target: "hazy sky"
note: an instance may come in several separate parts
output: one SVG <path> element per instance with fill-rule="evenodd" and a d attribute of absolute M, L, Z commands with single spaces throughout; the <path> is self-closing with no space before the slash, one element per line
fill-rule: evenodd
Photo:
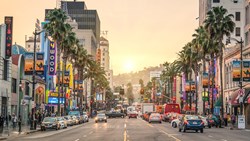
<path fill-rule="evenodd" d="M 108 31 L 107 37 L 110 44 L 110 53 L 111 65 L 115 74 L 126 72 L 142 70 L 145 67 L 156 66 L 167 61 L 171 62 L 176 59 L 177 55 L 176 54 L 186 43 L 192 39 L 192 35 L 198 26 L 198 20 L 195 19 L 198 17 L 198 0 L 85 0 L 88 9 L 97 9 L 101 23 L 101 30 Z M 14 39 L 13 44 L 16 42 L 24 47 L 25 35 L 30 36 L 34 30 L 36 18 L 40 19 L 41 22 L 44 18 L 44 9 L 53 8 L 56 6 L 56 0 L 0 0 L 0 24 L 4 22 L 4 16 L 14 16 Z"/>

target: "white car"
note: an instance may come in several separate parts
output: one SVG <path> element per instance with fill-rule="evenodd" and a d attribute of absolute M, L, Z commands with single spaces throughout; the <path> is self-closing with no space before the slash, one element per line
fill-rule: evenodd
<path fill-rule="evenodd" d="M 59 122 L 61 128 L 67 128 L 67 121 L 63 118 L 65 117 L 57 117 L 57 119 Z"/>
<path fill-rule="evenodd" d="M 89 122 L 89 118 L 86 112 L 83 112 L 83 116 L 84 122 Z"/>
<path fill-rule="evenodd" d="M 180 122 L 180 120 L 182 117 L 182 115 L 178 115 L 177 118 L 171 121 L 171 125 L 173 128 L 177 128 Z"/>

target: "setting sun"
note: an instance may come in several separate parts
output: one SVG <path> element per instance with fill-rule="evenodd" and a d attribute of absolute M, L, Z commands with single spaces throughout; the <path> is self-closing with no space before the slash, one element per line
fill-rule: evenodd
<path fill-rule="evenodd" d="M 124 70 L 125 72 L 129 72 L 133 71 L 133 70 L 135 66 L 133 61 L 131 60 L 126 60 L 124 63 Z"/>

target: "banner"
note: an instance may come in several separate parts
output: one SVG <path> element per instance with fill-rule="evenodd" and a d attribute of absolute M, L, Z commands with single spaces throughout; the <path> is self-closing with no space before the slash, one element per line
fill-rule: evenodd
<path fill-rule="evenodd" d="M 240 61 L 233 61 L 233 81 L 240 81 Z"/>
<path fill-rule="evenodd" d="M 36 56 L 36 68 L 35 66 L 36 70 L 36 74 L 39 75 L 44 75 L 44 53 L 37 53 Z"/>
<path fill-rule="evenodd" d="M 62 84 L 62 71 L 58 71 L 55 73 L 60 73 L 60 82 L 58 82 L 58 77 L 56 75 L 56 86 L 59 86 L 57 85 Z"/>
<path fill-rule="evenodd" d="M 64 78 L 63 82 L 65 87 L 68 87 L 69 85 L 70 80 L 69 76 L 70 72 L 69 71 L 65 71 L 64 74 Z"/>
<path fill-rule="evenodd" d="M 75 92 L 79 92 L 77 91 L 82 92 L 83 92 L 83 81 L 81 80 L 75 80 Z"/>
<path fill-rule="evenodd" d="M 208 73 L 203 73 L 202 81 L 203 87 L 204 88 L 208 88 L 208 80 L 209 82 L 208 77 Z"/>
<path fill-rule="evenodd" d="M 10 58 L 12 54 L 12 38 L 13 32 L 12 34 L 13 30 L 13 17 L 5 17 L 6 31 L 6 41 L 5 39 L 6 43 L 5 50 L 5 55 L 6 59 Z"/>
<path fill-rule="evenodd" d="M 196 86 L 195 88 L 195 82 L 193 81 L 186 81 L 185 90 L 186 92 L 190 92 L 190 87 L 191 89 L 191 91 L 195 91 L 196 89 L 195 90 Z"/>
<path fill-rule="evenodd" d="M 250 61 L 243 61 L 243 65 L 242 74 L 243 81 L 245 81 L 249 82 L 250 80 Z"/>
<path fill-rule="evenodd" d="M 49 66 L 48 64 L 49 68 L 48 66 L 49 71 L 49 75 L 55 75 L 56 71 L 56 44 L 55 46 L 54 42 L 51 41 L 50 43 L 49 58 L 49 64 L 48 62 Z"/>
<path fill-rule="evenodd" d="M 25 53 L 25 72 L 24 70 L 26 76 L 27 75 L 32 75 L 33 73 L 33 60 L 34 56 L 33 53 Z"/>

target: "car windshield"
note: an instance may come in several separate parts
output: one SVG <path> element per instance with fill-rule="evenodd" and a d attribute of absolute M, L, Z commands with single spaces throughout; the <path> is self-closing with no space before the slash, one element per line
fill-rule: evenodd
<path fill-rule="evenodd" d="M 189 120 L 193 120 L 200 119 L 198 116 L 190 115 L 186 116 L 186 119 Z"/>
<path fill-rule="evenodd" d="M 45 118 L 44 118 L 43 122 L 53 122 L 57 119 L 54 118 L 51 118 L 47 117 Z"/>
<path fill-rule="evenodd" d="M 71 115 L 75 116 L 79 116 L 80 114 L 80 112 L 78 111 L 71 111 L 67 114 L 69 115 L 73 116 Z"/>
<path fill-rule="evenodd" d="M 87 115 L 87 113 L 85 112 L 83 112 L 83 115 Z"/>
<path fill-rule="evenodd" d="M 103 114 L 98 114 L 97 117 L 105 117 L 105 115 Z"/>

